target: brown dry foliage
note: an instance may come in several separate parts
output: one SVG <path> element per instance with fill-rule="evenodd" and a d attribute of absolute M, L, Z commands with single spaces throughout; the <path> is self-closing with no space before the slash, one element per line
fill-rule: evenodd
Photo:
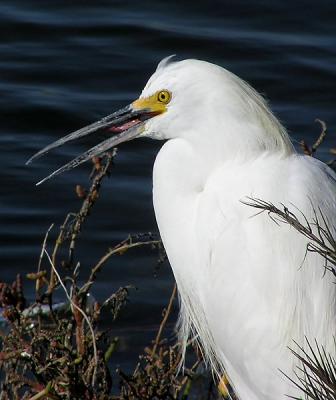
<path fill-rule="evenodd" d="M 187 399 L 198 367 L 202 361 L 194 355 L 191 367 L 179 372 L 178 367 L 181 360 L 178 343 L 162 336 L 167 333 L 166 324 L 171 312 L 176 294 L 176 286 L 172 289 L 172 294 L 164 313 L 157 335 L 140 356 L 133 373 L 127 374 L 118 369 L 119 382 L 112 382 L 113 368 L 113 354 L 119 339 L 114 337 L 111 330 L 100 330 L 100 324 L 103 311 L 108 310 L 112 322 L 117 318 L 128 298 L 130 286 L 123 287 L 113 293 L 102 303 L 90 302 L 90 293 L 97 278 L 110 258 L 140 247 L 146 246 L 157 252 L 160 262 L 166 258 L 160 239 L 154 238 L 152 234 L 145 234 L 130 236 L 108 250 L 92 268 L 87 281 L 83 284 L 79 284 L 81 272 L 80 264 L 74 262 L 76 245 L 86 221 L 99 197 L 101 184 L 111 173 L 116 150 L 93 160 L 90 189 L 77 185 L 74 191 L 82 202 L 79 212 L 68 214 L 60 228 L 52 248 L 48 253 L 51 226 L 45 236 L 42 246 L 41 254 L 35 271 L 28 273 L 24 279 L 19 275 L 13 284 L 0 283 L 0 305 L 3 309 L 2 317 L 7 321 L 1 334 L 0 353 L 1 387 L 0 400 L 39 399 L 103 400 L 112 399 L 125 400 L 132 399 Z M 22 286 L 25 279 L 33 280 L 35 284 L 35 301 L 31 304 L 27 304 Z M 55 290 L 63 288 L 69 301 L 62 304 L 54 304 Z M 212 390 L 207 396 L 210 400 Z"/>

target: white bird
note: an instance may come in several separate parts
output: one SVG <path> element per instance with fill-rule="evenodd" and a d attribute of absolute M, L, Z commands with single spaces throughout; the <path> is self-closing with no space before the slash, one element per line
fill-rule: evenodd
<path fill-rule="evenodd" d="M 211 366 L 219 376 L 225 371 L 240 400 L 266 400 L 283 399 L 287 395 L 303 397 L 302 393 L 280 371 L 295 379 L 294 370 L 298 362 L 287 347 L 293 347 L 293 340 L 305 347 L 305 336 L 311 341 L 316 340 L 335 357 L 333 337 L 336 331 L 335 285 L 323 268 L 323 258 L 317 254 L 306 254 L 307 239 L 288 225 L 273 223 L 266 214 L 256 215 L 254 210 L 241 202 L 249 196 L 277 204 L 293 205 L 310 220 L 314 215 L 314 208 L 322 211 L 334 232 L 336 214 L 335 207 L 336 176 L 328 167 L 314 158 L 297 154 L 285 129 L 271 112 L 263 98 L 244 81 L 221 67 L 200 60 L 185 60 L 175 63 L 168 57 L 160 63 L 139 97 L 129 106 L 91 125 L 71 134 L 40 151 L 34 158 L 70 140 L 99 131 L 108 131 L 116 134 L 75 159 L 46 178 L 63 172 L 120 143 L 138 137 L 167 140 L 156 157 L 153 173 L 153 198 L 156 217 L 161 236 L 178 285 L 180 300 L 180 335 L 185 343 L 190 334 L 196 335 Z"/>

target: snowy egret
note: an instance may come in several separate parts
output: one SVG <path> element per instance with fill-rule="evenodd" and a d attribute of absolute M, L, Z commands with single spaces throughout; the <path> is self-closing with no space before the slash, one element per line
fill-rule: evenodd
<path fill-rule="evenodd" d="M 276 226 L 265 214 L 256 216 L 254 210 L 240 202 L 249 196 L 269 201 L 277 205 L 292 204 L 309 219 L 314 215 L 314 208 L 320 208 L 332 227 L 336 226 L 335 215 L 335 174 L 319 161 L 296 153 L 285 129 L 270 111 L 265 101 L 253 88 L 233 74 L 218 66 L 198 60 L 171 61 L 168 57 L 160 63 L 138 99 L 129 106 L 59 140 L 37 153 L 33 159 L 66 142 L 99 131 L 108 131 L 115 134 L 53 173 L 48 178 L 74 167 L 117 144 L 139 137 L 168 140 L 157 155 L 153 172 L 153 201 L 159 229 L 178 285 L 181 305 L 179 330 L 184 343 L 190 334 L 196 335 L 210 364 L 220 374 L 225 372 L 241 400 L 267 400 L 282 399 L 285 395 L 302 396 L 291 382 L 279 370 L 294 379 L 294 369 L 297 361 L 288 349 L 296 341 L 304 346 L 305 338 L 316 340 L 335 356 L 333 337 L 336 331 L 335 284 L 323 274 L 323 261 L 318 254 L 306 254 L 307 239 L 287 225 Z"/>

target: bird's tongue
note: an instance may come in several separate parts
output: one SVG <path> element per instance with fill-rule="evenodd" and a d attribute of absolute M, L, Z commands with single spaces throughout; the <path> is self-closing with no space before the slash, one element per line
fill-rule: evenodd
<path fill-rule="evenodd" d="M 142 122 L 138 119 L 134 119 L 132 120 L 127 122 L 123 124 L 118 126 L 114 126 L 108 129 L 108 131 L 115 133 L 119 133 L 124 131 L 136 125 L 140 122 Z"/>

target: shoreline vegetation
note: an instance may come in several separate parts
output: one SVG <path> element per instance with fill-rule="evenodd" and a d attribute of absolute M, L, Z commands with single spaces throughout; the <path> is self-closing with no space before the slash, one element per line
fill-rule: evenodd
<path fill-rule="evenodd" d="M 94 157 L 89 190 L 77 185 L 75 191 L 82 203 L 78 212 L 68 214 L 59 229 L 55 243 L 51 243 L 49 233 L 56 228 L 51 225 L 45 235 L 37 265 L 34 271 L 27 273 L 25 277 L 18 275 L 13 283 L 0 282 L 0 304 L 3 322 L 0 332 L 0 400 L 76 399 L 81 400 L 133 400 L 140 399 L 211 400 L 223 398 L 236 399 L 224 375 L 219 382 L 206 371 L 202 354 L 195 341 L 190 340 L 187 352 L 186 365 L 181 369 L 181 356 L 178 340 L 167 336 L 167 325 L 177 293 L 176 283 L 172 289 L 155 336 L 139 356 L 132 373 L 126 373 L 117 368 L 113 358 L 119 339 L 113 334 L 113 323 L 123 311 L 131 286 L 121 287 L 100 303 L 92 299 L 91 292 L 99 275 L 103 275 L 106 262 L 129 251 L 133 251 L 136 257 L 136 248 L 145 247 L 157 253 L 159 264 L 167 259 L 161 240 L 150 233 L 129 236 L 118 244 L 110 248 L 92 267 L 88 278 L 82 284 L 80 260 L 80 254 L 75 256 L 76 246 L 87 219 L 99 199 L 101 186 L 112 172 L 117 149 L 113 149 L 101 157 Z M 305 351 L 302 344 L 293 343 L 293 352 L 298 360 L 298 373 L 296 382 L 307 399 L 336 399 L 336 361 L 326 353 L 318 343 L 308 343 L 309 352 Z M 336 277 L 336 243 L 327 225 L 319 226 L 319 220 L 323 216 L 320 210 L 316 211 L 316 219 L 303 224 L 295 214 L 298 210 L 291 211 L 285 205 L 282 210 L 262 199 L 248 199 L 245 204 L 269 215 L 271 220 L 279 224 L 288 223 L 308 238 L 307 252 L 319 252 L 326 262 L 321 267 Z M 327 129 L 324 121 L 316 120 L 321 126 L 321 133 L 312 147 L 302 140 L 300 146 L 305 155 L 314 156 L 326 136 Z M 34 281 L 36 299 L 28 305 L 23 289 L 26 280 Z M 64 291 L 66 302 L 55 304 L 55 289 Z M 110 328 L 102 329 L 102 323 L 107 314 L 112 323 Z M 335 167 L 335 158 L 327 164 Z M 331 154 L 336 155 L 336 149 L 331 149 Z"/>

